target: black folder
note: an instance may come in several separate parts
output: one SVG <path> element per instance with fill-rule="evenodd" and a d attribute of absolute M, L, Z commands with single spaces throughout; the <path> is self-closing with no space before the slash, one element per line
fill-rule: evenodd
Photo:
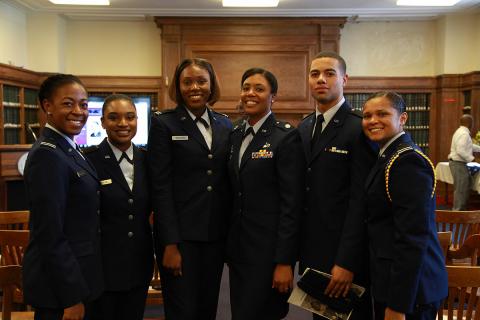
<path fill-rule="evenodd" d="M 359 295 L 359 292 L 354 292 L 354 290 L 350 289 L 346 297 L 341 296 L 337 298 L 325 295 L 324 292 L 330 281 L 330 275 L 321 272 L 313 269 L 307 268 L 306 270 L 297 284 L 299 288 L 309 295 L 325 304 L 332 309 L 347 314 L 353 310 L 359 304 L 363 290 Z"/>

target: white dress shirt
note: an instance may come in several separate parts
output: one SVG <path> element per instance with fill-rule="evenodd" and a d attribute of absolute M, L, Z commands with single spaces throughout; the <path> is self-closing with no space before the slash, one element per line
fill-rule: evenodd
<path fill-rule="evenodd" d="M 127 183 L 131 191 L 133 189 L 134 175 L 134 165 L 129 162 L 125 159 L 121 159 L 123 160 L 119 163 L 119 165 Z M 110 146 L 117 161 L 118 162 L 121 157 L 123 153 L 124 152 L 120 150 L 112 144 L 110 142 L 107 137 L 107 141 Z M 131 144 L 130 146 L 125 152 L 129 159 L 133 161 L 133 145 Z"/>
<path fill-rule="evenodd" d="M 206 108 L 205 111 L 201 117 L 204 121 L 205 120 L 209 127 L 207 129 L 204 124 L 199 121 L 196 121 L 196 117 L 187 107 L 186 109 L 187 111 L 190 116 L 197 126 L 205 140 L 209 149 L 211 150 L 212 140 L 212 132 L 210 119 L 208 114 L 208 110 Z"/>
<path fill-rule="evenodd" d="M 242 158 L 246 149 L 253 139 L 253 135 L 249 134 L 248 136 L 244 137 L 239 152 L 239 162 L 238 164 L 240 168 L 240 166 Z M 256 134 L 261 127 L 265 121 L 269 116 L 270 116 L 271 112 L 270 110 L 266 115 L 259 120 L 253 127 L 254 134 Z M 244 133 L 245 132 L 251 127 L 247 119 Z"/>
<path fill-rule="evenodd" d="M 473 144 L 472 140 L 470 136 L 470 130 L 464 126 L 460 126 L 455 132 L 452 138 L 450 154 L 448 156 L 449 160 L 459 161 L 467 163 L 474 160 L 473 152 L 480 152 L 480 146 Z"/>
<path fill-rule="evenodd" d="M 391 144 L 399 137 L 406 133 L 403 131 L 393 137 L 380 149 L 379 153 L 379 157 L 381 157 L 390 144 Z"/>
<path fill-rule="evenodd" d="M 335 105 L 329 109 L 324 113 L 323 112 L 324 119 L 321 130 L 323 131 L 339 109 L 345 101 L 345 97 L 341 97 L 343 98 Z M 316 108 L 316 112 L 315 119 L 317 119 L 318 115 L 323 114 L 317 109 L 319 108 Z M 315 132 L 317 123 L 315 121 L 314 127 L 312 131 L 312 138 L 314 133 Z"/>
<path fill-rule="evenodd" d="M 85 159 L 85 158 L 81 152 L 78 150 L 80 150 L 79 147 L 74 140 L 73 140 L 69 137 L 52 126 L 48 123 L 44 126 L 54 131 L 63 137 L 82 158 Z"/>

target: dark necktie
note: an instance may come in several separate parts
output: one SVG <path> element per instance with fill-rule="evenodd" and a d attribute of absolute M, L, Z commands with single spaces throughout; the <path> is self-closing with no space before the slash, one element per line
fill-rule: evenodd
<path fill-rule="evenodd" d="M 195 122 L 199 122 L 203 124 L 203 126 L 207 129 L 209 129 L 209 125 L 205 119 L 201 117 L 196 117 Z"/>
<path fill-rule="evenodd" d="M 311 142 L 311 146 L 314 146 L 316 142 L 317 142 L 322 131 L 322 125 L 324 121 L 324 117 L 323 114 L 319 114 L 316 118 L 316 120 L 315 124 L 312 129 L 313 130 L 315 130 L 312 137 Z"/>
<path fill-rule="evenodd" d="M 253 127 L 249 127 L 245 132 L 243 136 L 243 140 L 244 139 L 249 135 L 251 134 L 254 138 L 255 134 Z"/>
<path fill-rule="evenodd" d="M 130 159 L 126 153 L 127 152 L 123 152 L 119 160 L 118 159 L 118 163 L 121 163 L 123 159 L 127 160 L 129 163 L 133 165 L 133 160 Z"/>

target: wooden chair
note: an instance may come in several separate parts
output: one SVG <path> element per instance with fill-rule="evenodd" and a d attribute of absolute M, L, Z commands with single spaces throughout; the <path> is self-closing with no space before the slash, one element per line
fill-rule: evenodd
<path fill-rule="evenodd" d="M 448 278 L 448 296 L 439 308 L 438 319 L 451 320 L 457 319 L 460 320 L 476 320 L 480 319 L 480 300 L 478 296 L 480 293 L 480 267 L 464 266 L 447 266 Z"/>
<path fill-rule="evenodd" d="M 23 259 L 23 254 L 28 244 L 29 238 L 29 230 L 0 230 L 0 246 L 1 254 L 0 265 L 4 266 L 7 265 L 22 265 Z"/>
<path fill-rule="evenodd" d="M 445 260 L 447 260 L 447 253 L 450 247 L 451 243 L 452 232 L 450 231 L 446 231 L 448 232 L 437 232 L 438 237 L 442 251 L 444 255 Z"/>
<path fill-rule="evenodd" d="M 453 259 L 470 259 L 471 266 L 476 266 L 477 262 L 478 252 L 480 248 L 480 234 L 475 234 L 469 236 L 465 241 L 461 247 L 457 249 L 449 249 L 447 253 L 447 260 L 450 261 Z"/>
<path fill-rule="evenodd" d="M 21 277 L 21 266 L 15 265 L 10 266 L 0 266 L 0 285 L 3 291 L 1 320 L 34 320 L 34 312 L 12 312 L 14 299 L 13 300 L 14 292 L 15 288 L 21 287 L 22 282 Z"/>
<path fill-rule="evenodd" d="M 22 265 L 24 252 L 28 244 L 29 238 L 29 230 L 0 230 L 0 249 L 1 251 L 0 266 L 17 265 Z M 13 298 L 14 302 L 19 303 L 23 303 L 23 292 L 19 286 L 14 291 Z"/>
<path fill-rule="evenodd" d="M 452 246 L 456 249 L 460 248 L 468 236 L 473 234 L 480 233 L 480 211 L 458 211 L 440 210 L 436 210 L 437 231 L 445 232 L 446 231 L 451 231 L 453 235 L 452 240 Z"/>
<path fill-rule="evenodd" d="M 29 211 L 0 211 L 0 230 L 27 230 L 28 228 L 29 215 L 30 215 Z"/>

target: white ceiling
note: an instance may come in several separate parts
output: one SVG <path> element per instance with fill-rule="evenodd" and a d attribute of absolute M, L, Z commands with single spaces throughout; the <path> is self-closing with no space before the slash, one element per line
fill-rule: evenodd
<path fill-rule="evenodd" d="M 278 8 L 257 8 L 253 9 L 237 8 L 223 8 L 220 0 L 110 0 L 111 5 L 107 7 L 83 6 L 61 6 L 55 5 L 46 0 L 0 0 L 21 6 L 37 12 L 53 12 L 61 14 L 73 19 L 147 19 L 153 16 L 218 16 L 237 17 L 246 16 L 311 17 L 344 16 L 359 20 L 370 19 L 388 20 L 393 19 L 430 19 L 444 14 L 476 11 L 480 13 L 480 0 L 461 0 L 455 7 L 396 7 L 396 0 L 281 0 Z"/>

